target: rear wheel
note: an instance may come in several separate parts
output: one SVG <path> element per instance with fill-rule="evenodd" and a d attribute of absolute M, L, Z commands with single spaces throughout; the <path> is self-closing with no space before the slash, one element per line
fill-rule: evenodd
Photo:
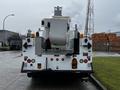
<path fill-rule="evenodd" d="M 27 73 L 27 77 L 32 78 L 37 78 L 39 76 L 35 73 Z"/>
<path fill-rule="evenodd" d="M 33 76 L 32 73 L 27 73 L 27 77 L 31 78 Z"/>

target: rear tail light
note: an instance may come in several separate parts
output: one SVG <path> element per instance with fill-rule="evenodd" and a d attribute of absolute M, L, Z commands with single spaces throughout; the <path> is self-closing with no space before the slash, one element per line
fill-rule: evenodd
<path fill-rule="evenodd" d="M 77 69 L 77 63 L 78 63 L 76 58 L 73 58 L 72 63 L 72 69 Z"/>
<path fill-rule="evenodd" d="M 87 63 L 89 61 L 86 59 L 85 58 L 84 63 Z"/>
<path fill-rule="evenodd" d="M 41 69 L 42 66 L 41 63 L 38 63 L 37 68 L 40 69 Z"/>
<path fill-rule="evenodd" d="M 29 59 L 28 58 L 27 62 L 30 63 L 33 61 Z"/>

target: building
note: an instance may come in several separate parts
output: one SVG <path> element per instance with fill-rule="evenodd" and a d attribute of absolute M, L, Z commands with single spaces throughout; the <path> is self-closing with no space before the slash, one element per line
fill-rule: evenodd
<path fill-rule="evenodd" d="M 93 43 L 93 50 L 96 51 L 101 51 L 114 52 L 120 52 L 120 36 L 119 36 L 115 33 L 96 33 L 92 35 Z"/>
<path fill-rule="evenodd" d="M 18 33 L 6 30 L 0 30 L 0 42 L 4 45 L 8 45 L 8 38 L 14 35 L 20 35 Z"/>
<path fill-rule="evenodd" d="M 10 50 L 22 50 L 22 40 L 20 36 L 18 35 L 12 35 L 12 36 L 8 38 L 8 43 Z"/>
<path fill-rule="evenodd" d="M 120 36 L 120 30 L 119 32 L 115 32 L 117 36 Z"/>

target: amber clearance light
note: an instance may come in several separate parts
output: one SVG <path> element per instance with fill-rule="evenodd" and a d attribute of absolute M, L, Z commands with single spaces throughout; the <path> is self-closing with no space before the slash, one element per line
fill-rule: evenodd
<path fill-rule="evenodd" d="M 73 58 L 72 63 L 72 69 L 77 69 L 77 65 L 78 63 L 76 58 Z"/>

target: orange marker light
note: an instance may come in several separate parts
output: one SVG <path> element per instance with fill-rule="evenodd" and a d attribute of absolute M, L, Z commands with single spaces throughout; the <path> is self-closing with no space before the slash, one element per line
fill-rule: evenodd
<path fill-rule="evenodd" d="M 72 63 L 72 69 L 77 69 L 77 65 L 78 63 L 76 58 L 73 58 Z"/>

